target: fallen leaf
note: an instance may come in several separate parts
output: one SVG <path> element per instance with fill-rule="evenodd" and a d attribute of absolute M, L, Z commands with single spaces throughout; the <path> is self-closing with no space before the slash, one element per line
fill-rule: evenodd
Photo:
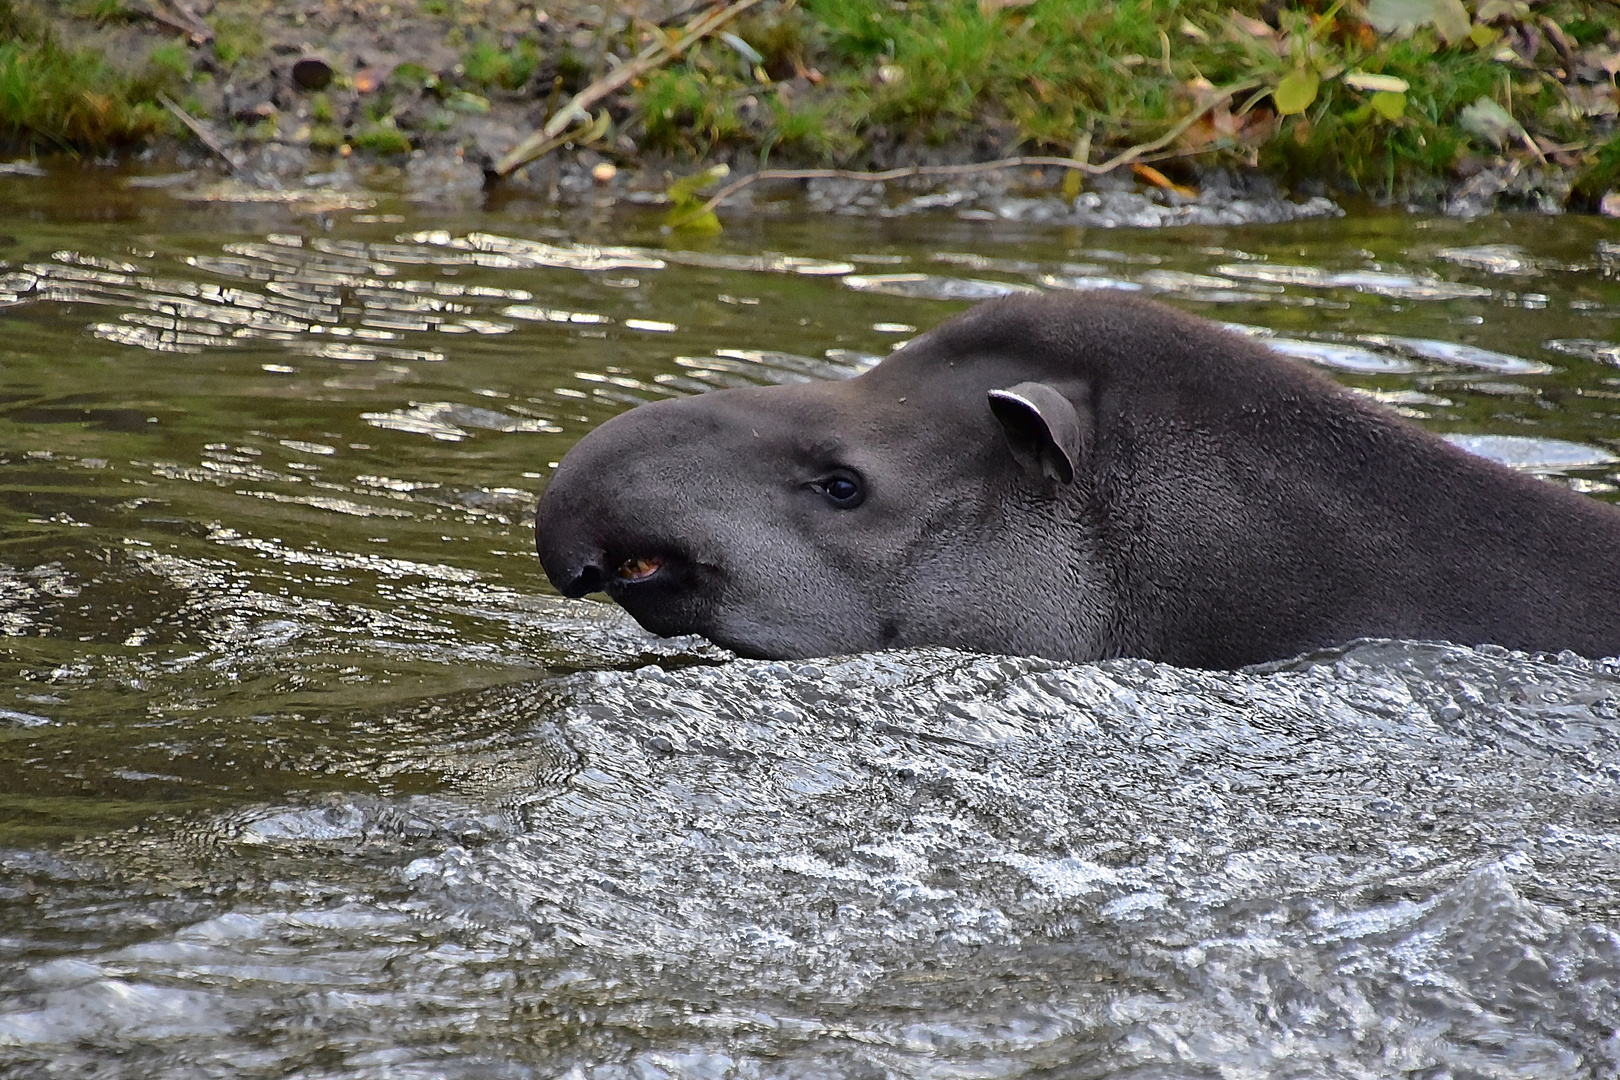
<path fill-rule="evenodd" d="M 1585 116 L 1591 117 L 1620 115 L 1620 102 L 1616 102 L 1616 92 L 1614 87 L 1607 83 L 1591 85 L 1572 85 L 1564 88 L 1570 104 Z"/>
<path fill-rule="evenodd" d="M 369 66 L 356 73 L 354 77 L 354 87 L 358 92 L 363 94 L 373 92 L 381 87 L 390 72 L 390 69 L 374 66 Z"/>
<path fill-rule="evenodd" d="M 1376 91 L 1403 94 L 1411 87 L 1407 81 L 1398 77 L 1354 71 L 1343 75 L 1343 82 L 1352 88 L 1365 91 Z"/>
<path fill-rule="evenodd" d="M 1284 115 L 1301 113 L 1315 101 L 1319 87 L 1319 79 L 1315 73 L 1304 69 L 1297 69 L 1281 79 L 1272 94 L 1273 102 L 1278 113 Z"/>
<path fill-rule="evenodd" d="M 1472 20 L 1461 0 L 1370 0 L 1366 9 L 1367 20 L 1380 32 L 1405 37 L 1421 26 L 1433 25 L 1446 44 L 1454 44 L 1468 36 L 1472 28 Z"/>
<path fill-rule="evenodd" d="M 474 114 L 488 114 L 491 110 L 491 106 L 487 98 L 465 91 L 456 91 L 447 98 L 445 102 L 447 108 L 459 112 Z"/>
<path fill-rule="evenodd" d="M 1269 38 L 1275 35 L 1273 28 L 1263 21 L 1243 14 L 1233 9 L 1227 16 L 1229 23 L 1246 33 L 1257 38 Z"/>
<path fill-rule="evenodd" d="M 1437 31 L 1447 45 L 1454 45 L 1469 37 L 1472 27 L 1472 20 L 1461 0 L 1435 0 L 1433 23 Z"/>
<path fill-rule="evenodd" d="M 1405 93 L 1399 92 L 1381 91 L 1374 94 L 1369 101 L 1370 106 L 1387 120 L 1394 121 L 1399 119 L 1404 113 L 1407 101 Z"/>
<path fill-rule="evenodd" d="M 1418 27 L 1433 22 L 1433 0 L 1370 0 L 1366 8 L 1367 21 L 1382 33 L 1406 36 Z"/>
<path fill-rule="evenodd" d="M 1184 197 L 1191 199 L 1197 198 L 1199 193 L 1196 189 L 1173 182 L 1161 172 L 1147 165 L 1135 162 L 1132 166 L 1133 173 L 1140 178 L 1155 186 L 1165 190 L 1172 191 Z"/>
<path fill-rule="evenodd" d="M 1476 17 L 1482 23 L 1488 23 L 1503 18 L 1519 20 L 1529 17 L 1530 11 L 1529 5 L 1523 0 L 1485 0 L 1477 6 Z"/>
<path fill-rule="evenodd" d="M 1459 116 L 1459 122 L 1464 129 L 1487 140 L 1497 147 L 1503 147 L 1510 139 L 1520 137 L 1523 133 L 1523 128 L 1515 118 L 1491 98 L 1482 96 L 1473 103 L 1463 109 Z"/>

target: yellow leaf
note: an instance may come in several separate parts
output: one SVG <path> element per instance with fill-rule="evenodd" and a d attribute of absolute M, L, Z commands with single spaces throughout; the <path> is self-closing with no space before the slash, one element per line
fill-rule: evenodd
<path fill-rule="evenodd" d="M 1297 69 L 1282 78 L 1272 94 L 1274 106 L 1279 114 L 1288 115 L 1303 112 L 1315 101 L 1319 86 L 1319 79 L 1315 73 L 1302 69 Z"/>
<path fill-rule="evenodd" d="M 1373 109 L 1388 120 L 1393 121 L 1398 119 L 1403 115 L 1406 104 L 1406 94 L 1401 92 L 1379 91 L 1372 96 L 1369 103 Z"/>
<path fill-rule="evenodd" d="M 1477 49 L 1483 49 L 1495 42 L 1500 36 L 1500 31 L 1493 27 L 1480 23 L 1473 26 L 1468 36 Z"/>
<path fill-rule="evenodd" d="M 730 170 L 728 165 L 721 163 L 696 173 L 675 180 L 666 191 L 666 197 L 669 203 L 679 206 L 683 203 L 698 203 L 698 194 L 705 188 L 729 175 Z"/>
<path fill-rule="evenodd" d="M 665 225 L 672 230 L 684 231 L 700 234 L 711 234 L 723 231 L 721 223 L 713 210 L 695 214 L 688 211 L 684 217 L 679 210 L 673 210 L 665 217 Z"/>

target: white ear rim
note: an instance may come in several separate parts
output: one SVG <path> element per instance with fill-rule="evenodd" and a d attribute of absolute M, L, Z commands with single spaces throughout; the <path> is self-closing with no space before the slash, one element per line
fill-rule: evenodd
<path fill-rule="evenodd" d="M 1072 485 L 1081 455 L 1082 435 L 1079 417 L 1072 403 L 1050 385 L 1036 382 L 1025 382 L 1009 388 L 988 391 L 989 404 L 1008 441 L 1009 448 L 1019 463 L 1061 484 Z"/>

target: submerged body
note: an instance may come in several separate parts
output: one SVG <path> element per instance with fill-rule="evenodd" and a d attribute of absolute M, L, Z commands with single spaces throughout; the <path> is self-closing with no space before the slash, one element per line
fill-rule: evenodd
<path fill-rule="evenodd" d="M 1081 661 L 1128 655 L 1193 666 L 1236 667 L 1364 637 L 1435 639 L 1600 656 L 1620 653 L 1620 511 L 1465 452 L 1254 341 L 1153 302 L 1105 292 L 991 300 L 919 337 L 863 375 L 846 381 L 729 390 L 637 407 L 592 431 L 563 459 L 537 510 L 537 544 L 548 578 L 567 596 L 603 590 L 652 632 L 701 634 L 748 657 L 794 658 L 918 644 Z"/>

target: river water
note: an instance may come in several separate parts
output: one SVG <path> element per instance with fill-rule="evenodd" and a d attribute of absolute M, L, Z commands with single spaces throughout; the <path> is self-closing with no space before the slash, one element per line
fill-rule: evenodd
<path fill-rule="evenodd" d="M 1197 673 L 1133 660 L 1085 666 L 924 650 L 776 665 L 738 661 L 698 639 L 654 640 L 610 606 L 552 594 L 532 552 L 531 508 L 551 466 L 584 431 L 635 402 L 722 386 L 848 376 L 979 296 L 1027 288 L 1126 287 L 1249 329 L 1471 447 L 1604 499 L 1620 488 L 1620 237 L 1601 219 L 1504 217 L 1469 223 L 1378 212 L 1273 227 L 1117 231 L 924 217 L 852 219 L 782 210 L 708 240 L 664 237 L 651 214 L 508 204 L 477 213 L 439 213 L 380 196 L 263 204 L 189 200 L 66 169 L 49 179 L 0 178 L 0 1074 L 9 1077 L 902 1077 L 1617 1076 L 1620 1058 L 1620 664 L 1436 644 L 1367 642 L 1259 670 Z"/>

